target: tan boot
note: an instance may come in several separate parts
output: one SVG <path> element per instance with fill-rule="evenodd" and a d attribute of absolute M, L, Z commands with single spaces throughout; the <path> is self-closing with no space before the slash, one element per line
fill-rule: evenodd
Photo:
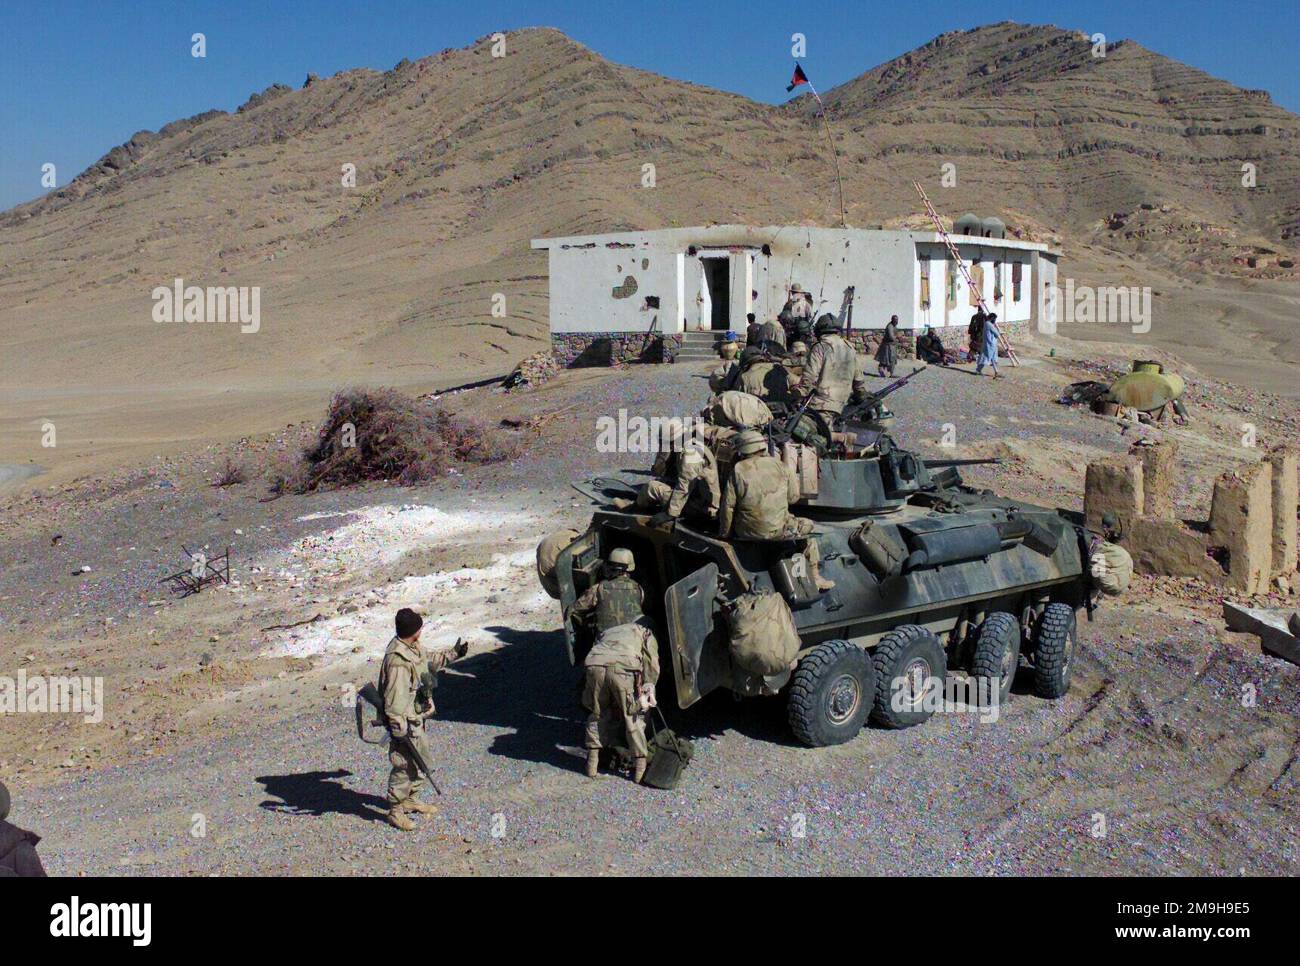
<path fill-rule="evenodd" d="M 430 803 L 425 803 L 413 798 L 404 803 L 404 807 L 406 811 L 426 815 L 434 815 L 438 814 L 439 810 L 437 806 Z"/>
<path fill-rule="evenodd" d="M 820 555 L 817 540 L 809 540 L 805 554 L 808 564 L 809 573 L 813 578 L 817 591 L 824 593 L 836 587 L 835 581 L 823 577 L 820 572 Z"/>
<path fill-rule="evenodd" d="M 599 761 L 599 749 L 589 749 L 587 755 L 585 773 L 588 778 L 594 779 L 598 777 Z"/>
<path fill-rule="evenodd" d="M 392 806 L 386 816 L 389 824 L 398 829 L 404 831 L 413 831 L 416 827 L 413 821 L 409 818 L 404 809 L 399 806 Z"/>
<path fill-rule="evenodd" d="M 639 756 L 634 759 L 634 782 L 640 784 L 644 777 L 647 767 L 647 758 L 643 756 Z"/>

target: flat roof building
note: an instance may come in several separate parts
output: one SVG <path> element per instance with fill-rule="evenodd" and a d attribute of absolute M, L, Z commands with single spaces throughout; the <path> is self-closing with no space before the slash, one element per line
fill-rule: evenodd
<path fill-rule="evenodd" d="M 554 349 L 566 364 L 672 357 L 689 333 L 745 333 L 747 313 L 754 313 L 760 322 L 778 317 L 795 282 L 811 297 L 817 316 L 829 311 L 860 345 L 869 331 L 880 329 L 895 314 L 905 341 L 929 324 L 937 329 L 967 325 L 976 305 L 960 272 L 953 266 L 939 233 L 922 231 L 770 226 L 720 225 L 535 239 L 531 246 L 548 251 L 550 332 Z M 1040 243 L 973 234 L 951 235 L 981 294 L 1009 334 L 1038 320 L 1036 311 L 1055 311 L 1055 302 L 1034 297 L 1056 281 L 1057 252 Z M 975 220 L 967 229 L 1002 233 L 997 219 Z"/>

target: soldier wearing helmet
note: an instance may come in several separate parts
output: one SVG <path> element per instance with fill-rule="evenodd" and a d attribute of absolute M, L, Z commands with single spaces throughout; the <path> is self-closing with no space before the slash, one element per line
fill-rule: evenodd
<path fill-rule="evenodd" d="M 817 341 L 808 354 L 801 380 L 813 397 L 808 408 L 822 419 L 828 429 L 847 403 L 863 398 L 866 392 L 865 382 L 858 365 L 856 351 L 840 332 L 840 323 L 828 312 L 818 319 L 815 326 Z"/>
<path fill-rule="evenodd" d="M 720 513 L 720 534 L 724 537 L 761 540 L 798 539 L 808 537 L 812 531 L 812 521 L 790 514 L 789 507 L 799 497 L 798 482 L 785 464 L 769 454 L 767 440 L 761 432 L 747 430 L 738 434 L 735 440 L 736 461 L 723 492 Z M 808 540 L 806 552 L 809 568 L 819 590 L 827 591 L 835 584 L 819 575 L 820 554 L 815 540 Z"/>
<path fill-rule="evenodd" d="M 597 635 L 615 626 L 632 622 L 643 616 L 644 591 L 630 574 L 636 567 L 632 553 L 625 548 L 616 548 L 610 552 L 602 567 L 602 579 L 588 590 L 572 605 L 568 618 L 589 623 Z"/>
<path fill-rule="evenodd" d="M 643 612 L 644 592 L 630 574 L 636 568 L 633 554 L 625 548 L 616 548 L 610 551 L 603 566 L 603 579 L 585 593 L 572 607 L 571 616 L 592 620 L 597 639 L 584 659 L 583 705 L 589 711 L 584 742 L 587 750 L 586 773 L 589 778 L 597 777 L 601 749 L 626 747 L 634 760 L 634 781 L 641 782 L 648 760 L 644 715 L 653 704 L 653 691 L 659 675 L 658 646 L 648 619 Z"/>

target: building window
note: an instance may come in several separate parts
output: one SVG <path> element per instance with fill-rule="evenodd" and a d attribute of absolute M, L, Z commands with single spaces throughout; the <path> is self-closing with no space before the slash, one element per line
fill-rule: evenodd
<path fill-rule="evenodd" d="M 920 261 L 920 305 L 921 309 L 929 309 L 931 301 L 930 288 L 930 261 L 927 257 Z"/>
<path fill-rule="evenodd" d="M 1003 289 L 1002 285 L 1003 267 L 1001 262 L 995 262 L 993 268 L 993 297 L 995 303 L 1000 303 L 1003 298 Z"/>
<path fill-rule="evenodd" d="M 949 310 L 955 309 L 957 302 L 957 284 L 958 264 L 950 258 L 945 262 L 946 268 L 946 305 Z"/>
<path fill-rule="evenodd" d="M 983 290 L 983 266 L 976 262 L 971 265 L 969 272 L 971 279 L 971 285 L 969 293 L 969 304 L 975 307 L 979 306 Z"/>
<path fill-rule="evenodd" d="M 1022 275 L 1022 263 L 1018 261 L 1011 263 L 1012 301 L 1019 302 L 1022 297 L 1021 293 Z"/>

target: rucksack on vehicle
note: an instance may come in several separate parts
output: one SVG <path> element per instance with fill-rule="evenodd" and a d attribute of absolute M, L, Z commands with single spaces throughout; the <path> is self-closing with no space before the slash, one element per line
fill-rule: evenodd
<path fill-rule="evenodd" d="M 738 666 L 751 674 L 768 676 L 787 671 L 799 653 L 800 640 L 790 608 L 780 594 L 771 591 L 746 593 L 735 601 L 728 615 L 731 658 Z"/>
<path fill-rule="evenodd" d="M 720 394 L 710 405 L 708 415 L 715 424 L 737 428 L 760 428 L 770 423 L 773 417 L 771 411 L 763 401 L 748 393 L 730 390 Z"/>

